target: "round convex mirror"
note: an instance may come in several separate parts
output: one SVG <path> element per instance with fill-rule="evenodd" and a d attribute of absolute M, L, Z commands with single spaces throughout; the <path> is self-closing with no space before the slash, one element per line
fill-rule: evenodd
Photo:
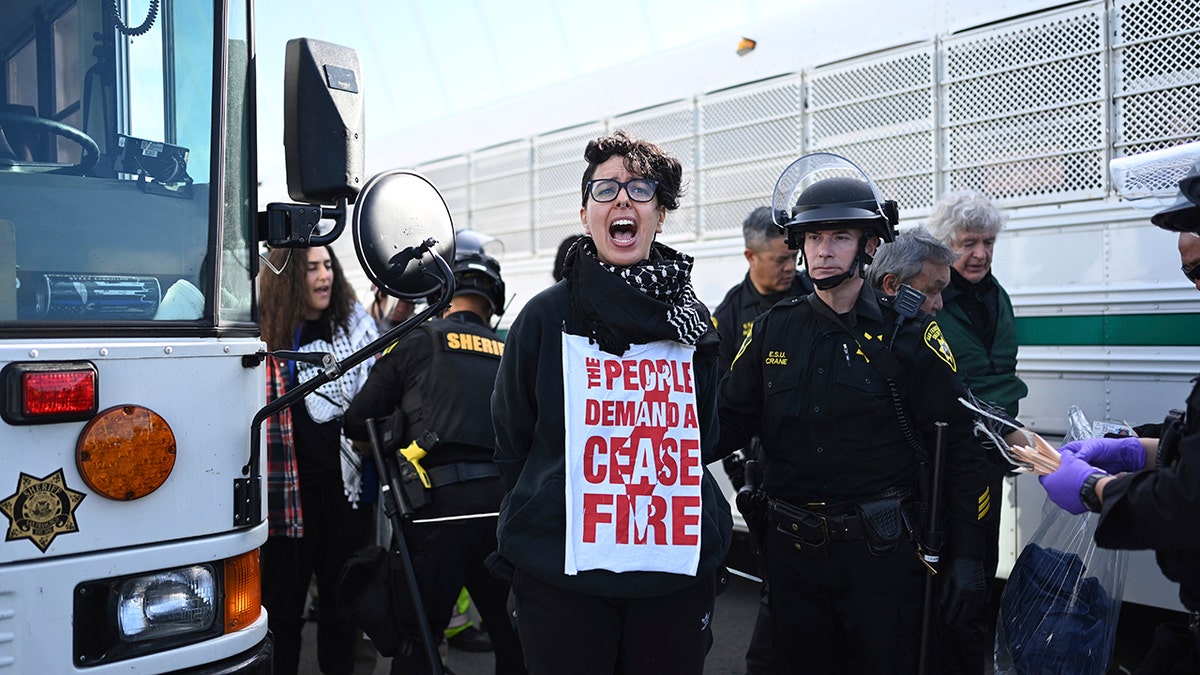
<path fill-rule="evenodd" d="M 455 254 L 455 234 L 449 210 L 439 192 L 425 177 L 410 171 L 394 170 L 379 174 L 368 181 L 359 194 L 354 211 L 352 228 L 356 251 L 365 273 L 374 284 L 390 295 L 415 302 L 421 301 L 447 283 L 438 273 L 438 268 L 428 252 L 414 258 L 412 250 L 431 238 L 437 242 L 433 249 L 446 261 L 453 261 Z"/>

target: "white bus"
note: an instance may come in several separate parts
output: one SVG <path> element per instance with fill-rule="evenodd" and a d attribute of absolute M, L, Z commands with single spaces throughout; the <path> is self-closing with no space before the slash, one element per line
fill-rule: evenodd
<path fill-rule="evenodd" d="M 268 536 L 261 423 L 287 396 L 265 407 L 265 379 L 254 284 L 261 238 L 286 246 L 322 243 L 311 232 L 325 215 L 345 225 L 348 205 L 363 188 L 362 111 L 355 55 L 340 47 L 288 43 L 288 166 L 299 170 L 291 194 L 304 205 L 271 205 L 267 218 L 256 212 L 253 15 L 249 0 L 182 2 L 151 0 L 130 17 L 132 3 L 103 0 L 6 0 L 0 4 L 0 425 L 0 511 L 6 532 L 0 547 L 0 673 L 110 673 L 269 674 L 273 662 L 262 597 L 258 549 Z M 359 256 L 380 288 L 409 285 L 423 298 L 430 289 L 403 276 L 417 250 L 400 250 L 404 238 L 373 231 L 368 216 L 355 216 L 354 235 L 375 248 Z M 400 177 L 407 200 L 429 198 L 422 215 L 407 223 L 400 208 L 382 208 L 414 237 L 442 209 L 440 240 L 454 250 L 449 214 L 436 191 Z M 342 362 L 347 368 L 383 349 L 385 337 Z M 336 377 L 340 366 L 332 359 L 314 383 Z"/>
<path fill-rule="evenodd" d="M 1019 374 L 1030 386 L 1020 416 L 1033 429 L 1052 436 L 1066 431 L 1068 407 L 1076 404 L 1092 420 L 1157 421 L 1184 399 L 1200 367 L 1200 296 L 1180 272 L 1173 236 L 1149 225 L 1147 216 L 1119 201 L 1107 173 L 1109 159 L 1189 142 L 1200 137 L 1200 6 L 1192 0 L 979 1 L 919 0 L 904 3 L 851 0 L 810 4 L 795 14 L 515 98 L 377 142 L 372 160 L 382 166 L 411 166 L 431 179 L 447 199 L 457 225 L 491 234 L 504 242 L 503 269 L 513 300 L 505 319 L 511 321 L 525 301 L 551 282 L 551 260 L 563 236 L 579 232 L 579 186 L 586 140 L 618 128 L 661 144 L 684 162 L 686 195 L 661 236 L 665 242 L 697 257 L 694 279 L 700 298 L 713 307 L 745 273 L 739 224 L 753 208 L 766 204 L 782 168 L 807 151 L 833 151 L 855 160 L 901 208 L 901 227 L 922 221 L 940 195 L 955 189 L 976 188 L 991 196 L 1011 217 L 997 244 L 995 273 L 1014 301 L 1020 339 Z M 1039 522 L 1045 492 L 1028 476 L 1006 489 L 1002 571 L 1010 566 Z M 1124 600 L 1178 610 L 1177 589 L 1162 578 L 1148 553 L 1131 555 Z"/>

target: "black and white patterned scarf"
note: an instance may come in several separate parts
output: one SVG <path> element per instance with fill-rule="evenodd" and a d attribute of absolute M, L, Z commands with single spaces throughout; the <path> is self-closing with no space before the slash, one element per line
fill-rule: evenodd
<path fill-rule="evenodd" d="M 622 279 L 630 286 L 652 298 L 668 305 L 666 321 L 676 331 L 676 339 L 683 344 L 696 345 L 707 330 L 708 323 L 698 310 L 699 302 L 690 283 L 690 277 L 694 262 L 693 258 L 656 241 L 652 244 L 651 257 L 627 268 L 610 265 L 598 259 L 595 243 L 590 237 L 583 237 L 576 244 L 581 253 L 595 259 L 600 266 Z"/>

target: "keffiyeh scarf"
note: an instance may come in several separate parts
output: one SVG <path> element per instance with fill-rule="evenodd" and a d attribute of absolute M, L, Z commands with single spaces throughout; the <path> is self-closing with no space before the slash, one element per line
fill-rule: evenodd
<path fill-rule="evenodd" d="M 590 237 L 583 237 L 576 244 L 582 254 L 597 260 L 600 266 L 622 279 L 633 288 L 669 306 L 666 313 L 666 321 L 676 332 L 676 339 L 683 344 L 695 345 L 708 329 L 708 323 L 698 310 L 699 303 L 691 286 L 690 277 L 694 262 L 691 257 L 658 242 L 653 243 L 650 259 L 628 267 L 619 267 L 607 264 L 598 259 L 595 243 Z"/>
<path fill-rule="evenodd" d="M 305 405 L 310 417 L 317 423 L 324 423 L 340 418 L 366 382 L 373 359 L 367 359 L 344 373 L 339 379 L 327 382 L 305 397 Z M 332 345 L 324 340 L 316 340 L 298 348 L 302 352 L 321 352 L 332 353 L 337 360 L 341 361 L 379 337 L 375 323 L 362 306 L 356 303 L 350 317 L 348 329 L 339 329 L 335 331 Z M 362 487 L 362 459 L 353 449 L 351 442 L 343 433 L 339 433 L 341 469 L 344 491 L 349 502 L 356 508 L 361 497 Z M 318 375 L 322 371 L 318 365 L 296 362 L 297 383 L 302 383 Z"/>

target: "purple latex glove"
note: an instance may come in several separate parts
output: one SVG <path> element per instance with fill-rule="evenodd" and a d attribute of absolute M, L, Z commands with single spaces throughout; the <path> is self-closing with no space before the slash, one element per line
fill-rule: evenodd
<path fill-rule="evenodd" d="M 1050 474 L 1039 478 L 1049 497 L 1053 502 L 1065 510 L 1076 515 L 1081 514 L 1087 511 L 1080 498 L 1080 492 L 1083 482 L 1091 475 L 1097 473 L 1105 473 L 1073 454 L 1064 452 L 1059 469 Z"/>
<path fill-rule="evenodd" d="M 1135 437 L 1125 438 L 1096 438 L 1073 441 L 1064 445 L 1059 449 L 1062 454 L 1073 454 L 1095 467 L 1111 474 L 1129 471 L 1139 471 L 1144 467 L 1146 460 L 1146 451 L 1139 439 Z"/>

